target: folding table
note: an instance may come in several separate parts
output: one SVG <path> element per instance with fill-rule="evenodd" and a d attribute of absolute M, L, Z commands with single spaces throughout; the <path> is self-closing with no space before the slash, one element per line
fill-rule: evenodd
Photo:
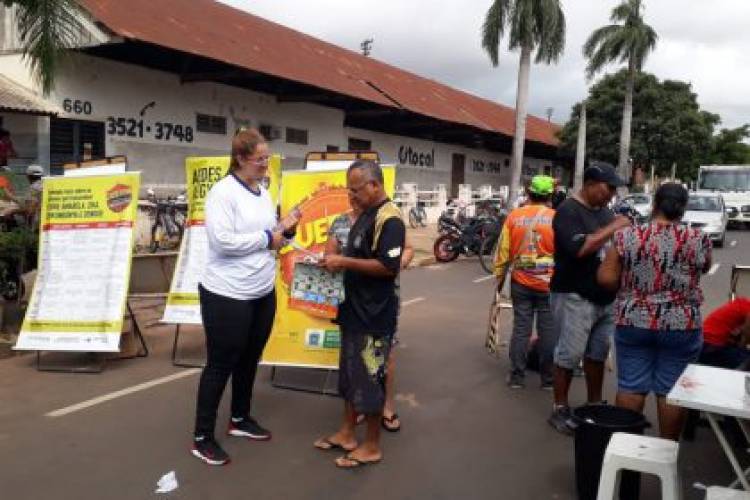
<path fill-rule="evenodd" d="M 747 474 L 750 470 L 743 471 L 732 448 L 717 421 L 718 416 L 727 416 L 736 418 L 745 437 L 750 443 L 750 436 L 742 420 L 750 419 L 750 394 L 746 390 L 746 378 L 750 378 L 750 374 L 743 371 L 723 369 L 690 363 L 667 396 L 667 403 L 704 412 L 714 433 L 731 464 L 738 479 L 730 487 L 741 484 L 746 491 L 750 491 Z"/>

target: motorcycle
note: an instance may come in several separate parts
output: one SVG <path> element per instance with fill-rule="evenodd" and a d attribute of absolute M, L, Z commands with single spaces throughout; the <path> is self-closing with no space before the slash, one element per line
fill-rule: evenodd
<path fill-rule="evenodd" d="M 462 254 L 467 256 L 480 255 L 485 238 L 493 234 L 499 234 L 498 222 L 489 217 L 472 217 L 464 224 L 460 224 L 452 219 L 444 218 L 443 223 L 445 232 L 438 237 L 434 244 L 433 249 L 436 260 L 443 263 L 455 260 Z"/>
<path fill-rule="evenodd" d="M 446 210 L 442 212 L 438 219 L 437 228 L 440 235 L 448 233 L 450 228 L 456 224 L 462 225 L 467 223 L 469 219 L 467 215 L 467 205 L 464 203 L 457 200 L 449 200 Z"/>

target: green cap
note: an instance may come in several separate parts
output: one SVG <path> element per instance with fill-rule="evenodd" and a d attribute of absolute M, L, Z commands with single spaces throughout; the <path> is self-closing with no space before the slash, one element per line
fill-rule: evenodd
<path fill-rule="evenodd" d="M 529 189 L 531 193 L 542 196 L 547 196 L 553 194 L 555 181 L 552 177 L 544 175 L 537 175 L 532 178 Z"/>

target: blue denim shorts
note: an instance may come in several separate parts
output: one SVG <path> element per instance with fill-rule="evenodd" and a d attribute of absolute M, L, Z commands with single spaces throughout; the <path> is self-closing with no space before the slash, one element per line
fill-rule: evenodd
<path fill-rule="evenodd" d="M 615 334 L 615 344 L 618 380 L 618 390 L 623 392 L 645 394 L 652 392 L 661 397 L 668 394 L 688 364 L 694 362 L 698 359 L 703 344 L 702 329 L 686 330 L 654 330 L 623 326 L 617 326 Z"/>
<path fill-rule="evenodd" d="M 550 304 L 554 322 L 555 334 L 558 340 L 554 353 L 554 362 L 557 366 L 570 370 L 575 369 L 584 357 L 594 361 L 602 362 L 606 360 L 609 352 L 611 338 L 614 332 L 613 305 L 600 306 L 586 299 L 575 293 L 550 293 Z"/>

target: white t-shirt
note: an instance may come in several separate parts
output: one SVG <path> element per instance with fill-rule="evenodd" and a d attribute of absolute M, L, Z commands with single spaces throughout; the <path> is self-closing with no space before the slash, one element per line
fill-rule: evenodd
<path fill-rule="evenodd" d="M 276 267 L 274 254 L 269 248 L 273 229 L 277 222 L 274 206 L 267 190 L 259 185 L 259 192 L 254 192 L 236 176 L 229 174 L 213 186 L 207 196 L 205 207 L 205 224 L 208 242 L 208 257 L 201 281 L 203 287 L 216 294 L 240 300 L 252 300 L 266 295 L 274 289 Z"/>

